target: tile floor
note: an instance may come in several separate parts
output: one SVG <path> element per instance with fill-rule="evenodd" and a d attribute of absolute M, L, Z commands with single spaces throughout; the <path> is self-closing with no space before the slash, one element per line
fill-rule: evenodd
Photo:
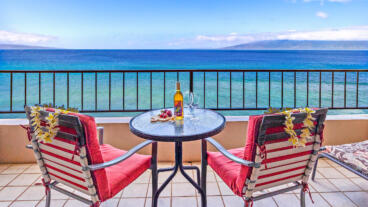
<path fill-rule="evenodd" d="M 307 206 L 359 207 L 368 206 L 368 182 L 352 173 L 327 160 L 320 160 L 318 171 L 315 182 L 310 182 L 312 195 L 315 202 L 313 205 L 307 195 Z M 40 180 L 41 176 L 39 171 L 38 166 L 30 164 L 12 164 L 10 165 L 0 165 L 0 207 L 22 207 L 45 206 L 44 189 Z M 102 204 L 103 207 L 148 207 L 151 203 L 151 195 L 150 172 L 148 171 L 112 199 Z M 179 174 L 174 179 L 162 193 L 159 202 L 159 207 L 192 207 L 199 206 L 200 199 L 198 194 L 191 185 L 187 183 L 184 177 Z M 241 198 L 234 196 L 227 186 L 209 168 L 208 177 L 208 207 L 243 207 L 243 203 Z M 271 198 L 254 202 L 254 207 L 290 207 L 299 206 L 299 191 L 282 194 Z M 86 206 L 79 202 L 52 190 L 52 207 L 73 207 Z M 159 177 L 159 182 L 162 183 L 169 173 L 162 173 Z M 172 163 L 160 163 L 158 167 L 167 167 Z M 193 178 L 195 172 L 188 171 Z M 192 165 L 199 165 L 197 162 Z"/>

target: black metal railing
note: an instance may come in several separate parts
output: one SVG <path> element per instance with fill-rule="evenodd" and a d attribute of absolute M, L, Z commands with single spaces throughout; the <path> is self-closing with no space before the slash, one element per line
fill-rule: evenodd
<path fill-rule="evenodd" d="M 36 71 L 21 71 L 14 70 L 0 71 L 0 113 L 24 113 L 23 105 L 44 104 L 51 104 L 61 106 L 78 108 L 82 112 L 135 112 L 172 106 L 172 96 L 175 91 L 175 81 L 181 81 L 183 92 L 190 91 L 198 96 L 200 107 L 218 110 L 264 110 L 269 107 L 280 108 L 288 107 L 292 108 L 308 106 L 313 107 L 327 107 L 331 109 L 368 109 L 368 69 L 362 69 L 342 70 L 338 69 L 328 70 L 236 70 L 229 69 L 215 70 L 194 70 L 185 69 L 181 70 L 98 70 Z"/>

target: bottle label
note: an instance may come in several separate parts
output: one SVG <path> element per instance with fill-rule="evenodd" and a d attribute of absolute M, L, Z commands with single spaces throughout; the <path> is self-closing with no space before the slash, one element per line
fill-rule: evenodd
<path fill-rule="evenodd" d="M 183 115 L 183 106 L 182 101 L 174 101 L 174 110 L 175 116 L 180 117 Z"/>

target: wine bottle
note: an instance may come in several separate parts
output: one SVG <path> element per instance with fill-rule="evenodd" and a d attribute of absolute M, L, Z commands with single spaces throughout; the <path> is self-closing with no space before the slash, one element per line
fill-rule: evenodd
<path fill-rule="evenodd" d="M 182 120 L 184 116 L 183 105 L 183 96 L 181 91 L 180 90 L 180 82 L 177 82 L 176 85 L 176 92 L 174 96 L 174 111 L 175 119 L 178 120 Z"/>

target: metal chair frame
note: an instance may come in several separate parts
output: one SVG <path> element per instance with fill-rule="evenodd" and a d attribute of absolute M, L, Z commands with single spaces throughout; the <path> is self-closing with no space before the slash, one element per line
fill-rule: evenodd
<path fill-rule="evenodd" d="M 157 142 L 148 140 L 137 145 L 129 150 L 124 154 L 110 161 L 98 164 L 89 164 L 82 170 L 89 171 L 93 171 L 109 167 L 120 163 L 126 160 L 140 150 L 148 145 L 152 144 L 152 152 L 151 165 L 150 167 L 152 175 L 152 195 L 155 195 L 158 186 L 157 157 Z M 44 184 L 46 189 L 46 203 L 45 207 L 50 207 L 51 203 L 51 191 L 47 189 L 52 189 L 66 195 L 71 197 L 84 203 L 91 206 L 99 206 L 100 202 L 87 199 L 80 196 L 57 186 L 60 183 L 57 181 L 52 181 Z M 103 139 L 104 131 L 103 127 L 97 127 L 98 134 L 99 144 L 103 144 Z M 34 139 L 30 142 L 33 144 L 26 146 L 26 148 L 31 149 L 40 156 L 38 159 L 36 155 L 36 160 L 41 160 L 43 159 L 39 151 L 32 146 L 35 143 L 32 143 Z M 43 177 L 48 176 L 47 170 L 43 175 Z M 30 108 L 26 106 L 25 108 L 29 113 Z M 83 128 L 79 120 L 80 129 L 84 129 Z M 81 139 L 85 139 L 85 137 L 78 136 Z M 28 119 L 29 115 L 27 114 Z M 50 178 L 47 179 L 51 180 Z"/>
<path fill-rule="evenodd" d="M 208 165 L 207 158 L 207 143 L 210 143 L 214 147 L 226 157 L 232 161 L 242 165 L 258 169 L 261 167 L 261 162 L 254 162 L 245 160 L 238 157 L 232 154 L 228 151 L 219 143 L 210 137 L 202 140 L 201 167 L 201 187 L 206 195 L 206 187 L 207 165 Z M 306 207 L 305 200 L 305 192 L 303 188 L 304 187 L 303 183 L 299 181 L 295 181 L 293 186 L 288 187 L 278 190 L 252 197 L 252 201 L 255 201 L 270 197 L 298 189 L 300 189 L 300 207 Z M 316 133 L 323 129 L 323 123 L 326 117 L 327 109 L 323 109 L 319 112 L 322 114 L 316 128 Z M 319 151 L 313 151 L 313 154 L 316 155 Z M 321 144 L 316 141 L 315 140 L 315 144 Z M 248 198 L 244 197 L 244 199 L 246 202 Z M 316 160 L 315 164 L 318 162 Z"/>
<path fill-rule="evenodd" d="M 204 191 L 206 195 L 206 185 L 207 167 L 208 163 L 207 162 L 207 142 L 211 144 L 213 146 L 226 157 L 234 162 L 238 163 L 245 166 L 257 168 L 260 168 L 261 164 L 261 163 L 252 162 L 250 161 L 244 160 L 234 155 L 229 152 L 219 143 L 212 138 L 207 138 L 202 140 L 202 156 L 201 167 L 202 165 L 201 174 L 201 187 Z M 252 197 L 253 201 L 255 201 L 274 196 L 280 194 L 292 191 L 297 189 L 301 189 L 300 194 L 300 203 L 301 207 L 305 207 L 305 193 L 303 190 L 303 184 L 300 182 L 294 182 L 294 185 L 290 187 L 285 188 L 275 191 L 268 193 L 262 194 L 258 196 Z"/>

